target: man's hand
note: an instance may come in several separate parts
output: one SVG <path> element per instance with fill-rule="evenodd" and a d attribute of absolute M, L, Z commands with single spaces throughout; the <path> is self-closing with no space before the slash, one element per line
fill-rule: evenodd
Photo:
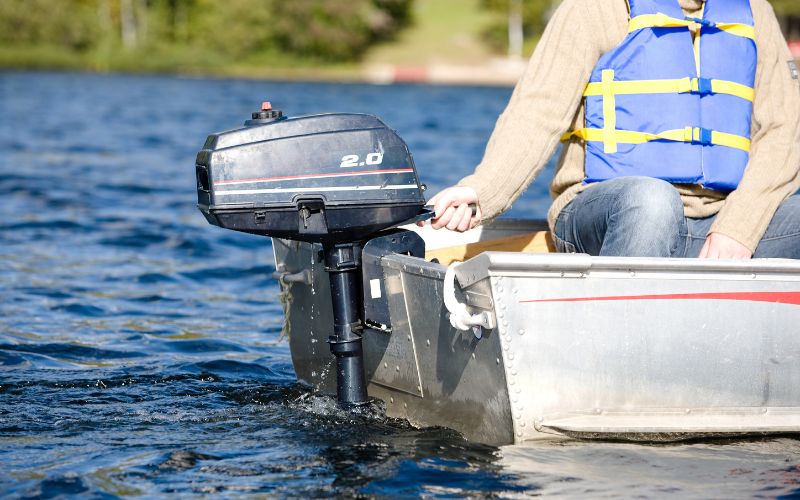
<path fill-rule="evenodd" d="M 707 238 L 699 254 L 699 258 L 708 259 L 738 259 L 743 260 L 750 259 L 752 255 L 751 251 L 745 246 L 734 239 L 720 233 L 710 233 Z"/>
<path fill-rule="evenodd" d="M 463 232 L 477 225 L 482 220 L 482 213 L 475 190 L 471 188 L 457 186 L 448 188 L 438 193 L 430 200 L 429 205 L 433 205 L 435 214 L 431 224 L 434 229 L 439 229 L 445 227 L 450 230 Z M 471 203 L 476 205 L 475 215 L 472 214 Z"/>

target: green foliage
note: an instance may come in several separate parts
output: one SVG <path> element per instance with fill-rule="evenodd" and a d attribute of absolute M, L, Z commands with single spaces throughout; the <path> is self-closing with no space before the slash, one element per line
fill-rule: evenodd
<path fill-rule="evenodd" d="M 203 45 L 226 56 L 238 59 L 269 47 L 273 38 L 271 26 L 274 21 L 273 4 L 284 3 L 279 0 L 274 2 L 261 0 L 227 0 L 223 2 L 216 0 L 197 0 L 193 10 L 195 27 L 188 37 L 193 43 Z"/>
<path fill-rule="evenodd" d="M 541 33 L 546 23 L 546 14 L 556 5 L 560 3 L 560 0 L 521 0 L 522 9 L 523 25 L 529 32 L 525 34 L 537 35 Z M 508 12 L 510 4 L 509 0 L 482 0 L 483 6 L 490 10 L 504 14 Z"/>
<path fill-rule="evenodd" d="M 294 0 L 275 2 L 273 6 L 274 14 L 274 22 L 271 27 L 276 41 L 282 49 L 298 54 L 332 60 L 356 60 L 374 42 L 388 38 L 409 20 L 410 1 L 398 0 Z"/>
<path fill-rule="evenodd" d="M 51 47 L 47 52 L 49 61 L 59 50 L 65 54 L 84 53 L 93 67 L 100 68 L 121 64 L 127 66 L 131 60 L 156 54 L 170 60 L 170 54 L 193 54 L 194 61 L 227 59 L 232 65 L 242 60 L 263 60 L 273 56 L 285 62 L 287 57 L 324 59 L 330 61 L 347 61 L 357 59 L 375 42 L 389 38 L 410 22 L 412 0 L 60 0 L 0 0 L 0 44 L 6 48 L 24 49 L 22 53 L 37 54 L 37 47 Z M 142 61 L 142 66 L 147 68 L 149 61 Z"/>
<path fill-rule="evenodd" d="M 553 8 L 559 4 L 561 0 L 521 0 L 523 29 L 525 38 L 538 38 L 545 28 L 549 14 Z M 507 50 L 508 40 L 508 16 L 510 5 L 509 0 L 480 0 L 483 7 L 500 15 L 497 22 L 493 23 L 484 33 L 484 39 L 498 52 Z"/>
<path fill-rule="evenodd" d="M 800 16 L 800 2 L 797 0 L 769 0 L 775 11 L 778 15 L 785 16 Z"/>
<path fill-rule="evenodd" d="M 521 0 L 524 36 L 527 40 L 526 47 L 532 47 L 545 28 L 550 13 L 560 4 L 562 0 Z M 495 51 L 500 52 L 507 50 L 508 44 L 508 16 L 510 0 L 481 0 L 482 7 L 500 15 L 499 20 L 491 25 L 484 33 L 484 39 Z M 769 0 L 778 16 L 783 18 L 790 17 L 800 17 L 800 0 Z"/>
<path fill-rule="evenodd" d="M 0 0 L 0 42 L 10 45 L 35 44 L 64 46 L 74 50 L 86 50 L 99 36 L 92 2 L 76 0 L 69 1 L 37 0 Z"/>

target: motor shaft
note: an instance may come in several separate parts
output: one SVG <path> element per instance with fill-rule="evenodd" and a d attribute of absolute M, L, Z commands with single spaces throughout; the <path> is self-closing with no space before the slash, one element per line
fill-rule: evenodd
<path fill-rule="evenodd" d="M 335 333 L 328 338 L 331 351 L 336 357 L 337 373 L 337 396 L 340 406 L 364 405 L 368 400 L 365 377 L 361 330 L 362 326 L 359 314 L 362 297 L 360 290 L 360 266 L 361 246 L 357 243 L 324 245 L 326 270 L 329 274 Z"/>

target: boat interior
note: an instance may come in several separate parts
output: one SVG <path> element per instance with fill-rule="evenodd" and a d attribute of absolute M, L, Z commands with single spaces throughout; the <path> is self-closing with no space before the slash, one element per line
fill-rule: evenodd
<path fill-rule="evenodd" d="M 556 253 L 554 244 L 546 220 L 510 219 L 499 219 L 491 223 L 479 226 L 462 234 L 444 229 L 436 230 L 429 225 L 422 227 L 412 225 L 403 227 L 416 232 L 426 241 L 425 259 L 429 261 L 433 260 L 444 265 L 459 261 L 463 262 L 484 252 L 493 251 L 536 253 Z"/>

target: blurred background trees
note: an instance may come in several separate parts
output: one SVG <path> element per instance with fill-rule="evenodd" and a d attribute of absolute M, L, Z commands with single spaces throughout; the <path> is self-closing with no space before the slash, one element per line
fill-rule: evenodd
<path fill-rule="evenodd" d="M 369 53 L 389 54 L 383 62 L 410 65 L 433 53 L 438 62 L 465 59 L 475 64 L 485 64 L 488 58 L 507 54 L 513 58 L 526 57 L 531 53 L 549 18 L 561 0 L 304 0 L 0 0 L 0 67 L 26 67 L 137 71 L 219 72 L 228 74 L 269 76 L 272 68 L 353 68 L 351 63 L 364 60 L 365 53 L 377 44 L 387 47 L 401 46 L 399 50 L 379 48 Z M 800 0 L 770 0 L 788 36 L 800 40 Z M 407 37 L 394 36 L 413 23 L 416 12 L 416 27 L 424 22 L 426 29 L 406 30 Z M 453 60 L 453 47 L 470 47 Z M 472 45 L 452 41 L 460 37 L 474 39 Z M 469 19 L 469 27 L 459 20 Z"/>
<path fill-rule="evenodd" d="M 503 15 L 485 31 L 485 40 L 498 52 L 507 52 L 511 56 L 528 55 L 535 45 L 552 13 L 562 0 L 481 0 L 482 5 L 486 10 Z M 778 16 L 785 33 L 789 38 L 800 38 L 800 0 L 769 0 Z M 523 49 L 518 43 L 521 37 L 525 41 Z"/>
<path fill-rule="evenodd" d="M 498 20 L 485 31 L 485 38 L 492 48 L 499 52 L 508 52 L 508 56 L 517 57 L 525 55 L 532 49 L 530 41 L 538 40 L 553 10 L 560 4 L 562 0 L 481 0 L 482 5 L 485 9 L 508 17 L 498 16 Z M 527 39 L 529 43 L 523 43 Z"/>
<path fill-rule="evenodd" d="M 0 44 L 6 47 L 50 46 L 79 52 L 127 50 L 150 50 L 178 45 L 200 47 L 221 57 L 239 59 L 265 52 L 281 52 L 300 57 L 310 57 L 328 61 L 357 60 L 372 43 L 390 38 L 401 28 L 410 22 L 412 0 L 84 0 L 0 0 Z"/>
<path fill-rule="evenodd" d="M 0 41 L 5 45 L 51 44 L 64 46 L 78 50 L 86 49 L 96 42 L 100 35 L 100 27 L 106 20 L 101 18 L 99 9 L 90 2 L 74 0 L 59 1 L 47 0 L 1 0 L 0 5 Z"/>
<path fill-rule="evenodd" d="M 273 38 L 280 48 L 288 52 L 336 60 L 354 60 L 364 53 L 369 46 L 378 41 L 387 39 L 410 21 L 411 0 L 304 0 L 282 1 L 278 0 L 273 3 L 274 22 L 271 27 Z"/>
<path fill-rule="evenodd" d="M 800 3 L 796 0 L 770 0 L 770 2 L 773 6 L 777 14 L 782 15 L 789 15 L 800 16 Z"/>
<path fill-rule="evenodd" d="M 800 0 L 770 0 L 780 21 L 785 34 L 791 39 L 796 39 L 800 38 Z"/>

